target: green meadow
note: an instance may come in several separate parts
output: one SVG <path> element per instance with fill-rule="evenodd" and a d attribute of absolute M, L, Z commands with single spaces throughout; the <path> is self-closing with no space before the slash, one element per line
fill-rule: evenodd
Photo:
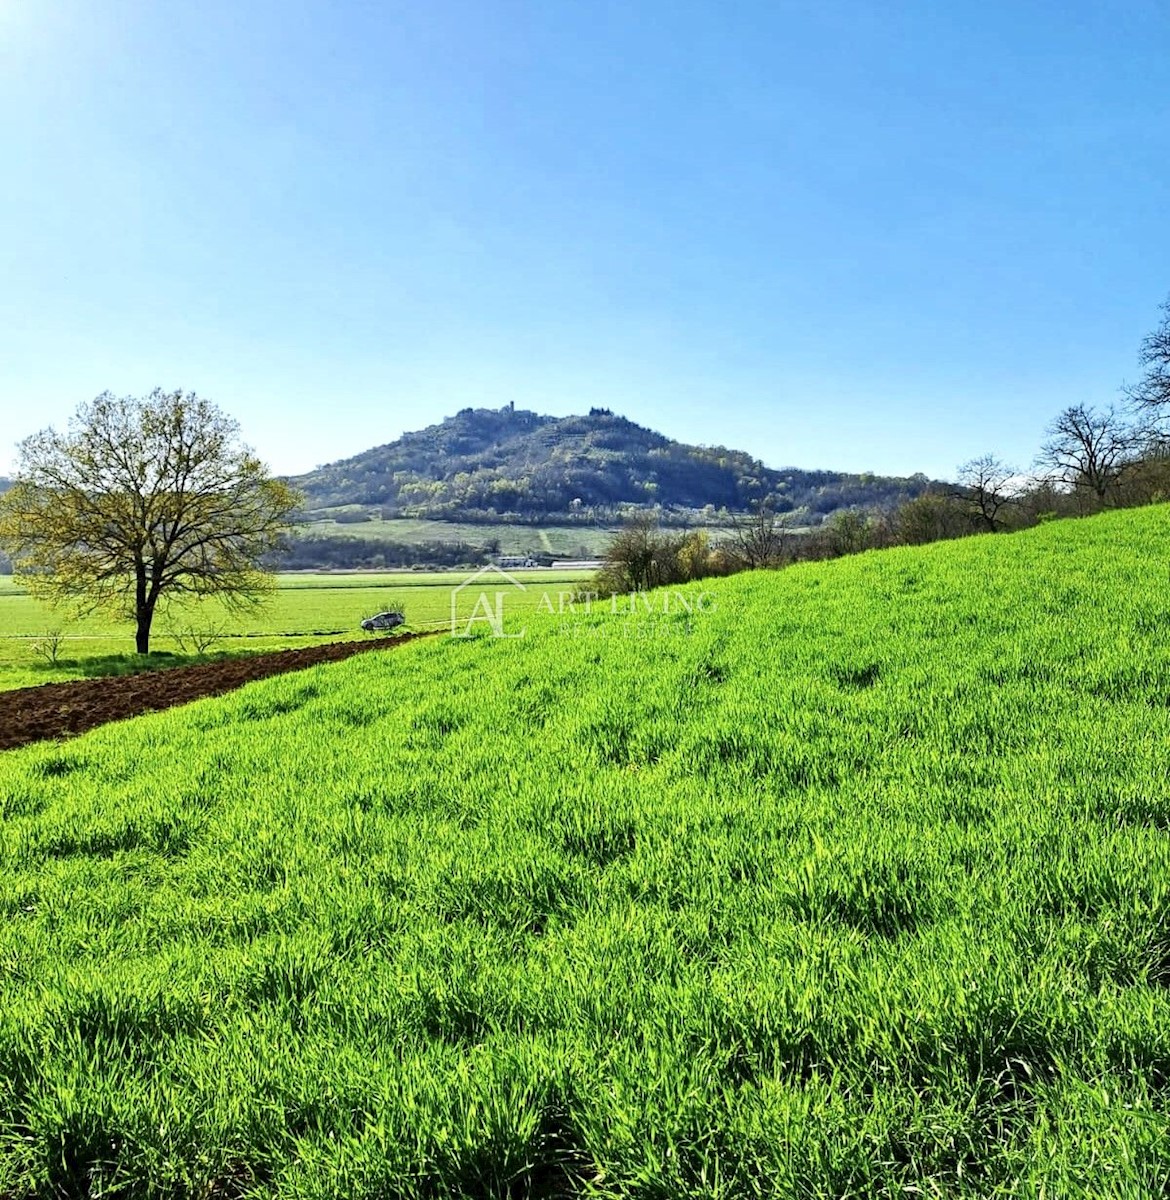
<path fill-rule="evenodd" d="M 543 553 L 587 558 L 600 557 L 613 536 L 616 527 L 605 527 L 581 522 L 565 525 L 498 522 L 493 524 L 409 518 L 382 519 L 375 509 L 367 509 L 371 519 L 359 522 L 335 520 L 335 516 L 362 510 L 360 506 L 348 506 L 338 509 L 318 509 L 311 514 L 312 519 L 299 531 L 305 536 L 343 536 L 358 539 L 379 539 L 412 544 L 431 542 L 464 542 L 475 547 L 494 539 L 504 555 L 538 554 Z"/>
<path fill-rule="evenodd" d="M 626 608 L 523 613 L 523 638 L 436 639 L 255 684 L 232 694 L 0 757 L 0 1195 L 374 1197 L 1138 1197 L 1170 1188 L 1170 511 L 1166 506 L 709 582 Z"/>
<path fill-rule="evenodd" d="M 427 630 L 450 626 L 453 612 L 458 628 L 473 614 L 480 590 L 490 589 L 494 614 L 495 592 L 501 586 L 505 592 L 504 612 L 520 613 L 539 606 L 546 591 L 551 596 L 545 607 L 558 607 L 560 593 L 588 580 L 589 572 L 546 570 L 510 572 L 517 583 L 497 582 L 489 571 L 483 582 L 459 591 L 452 605 L 452 594 L 469 576 L 462 572 L 332 573 L 303 572 L 278 575 L 273 595 L 259 608 L 236 614 L 215 603 L 161 613 L 156 617 L 150 661 L 134 655 L 134 625 L 100 613 L 79 618 L 33 599 L 9 576 L 0 576 L 0 689 L 126 672 L 150 666 L 173 665 L 201 657 L 184 634 L 186 630 L 215 631 L 218 635 L 203 653 L 220 656 L 296 647 L 361 638 L 360 620 L 390 607 L 401 604 L 411 630 Z M 51 629 L 63 634 L 54 665 L 37 648 Z"/>

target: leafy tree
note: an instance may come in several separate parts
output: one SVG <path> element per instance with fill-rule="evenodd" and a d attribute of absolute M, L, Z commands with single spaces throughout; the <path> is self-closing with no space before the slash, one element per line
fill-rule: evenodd
<path fill-rule="evenodd" d="M 919 545 L 941 540 L 961 537 L 973 531 L 965 505 L 954 497 L 935 492 L 927 492 L 901 505 L 893 518 L 897 538 L 907 545 Z"/>
<path fill-rule="evenodd" d="M 676 554 L 677 568 L 680 581 L 705 578 L 711 571 L 711 561 L 713 552 L 707 531 L 699 529 L 688 532 L 678 541 Z"/>
<path fill-rule="evenodd" d="M 148 653 L 152 622 L 160 602 L 218 596 L 232 605 L 251 605 L 263 598 L 272 580 L 259 564 L 279 548 L 283 532 L 300 499 L 294 489 L 270 476 L 264 466 L 238 438 L 238 424 L 211 403 L 190 393 L 155 390 L 147 398 L 116 397 L 107 392 L 80 407 L 65 434 L 48 428 L 21 442 L 14 486 L 0 498 L 0 541 L 31 590 L 55 602 L 74 601 L 83 611 L 109 607 L 135 620 L 137 652 Z"/>
<path fill-rule="evenodd" d="M 605 551 L 602 569 L 594 581 L 596 593 L 603 596 L 644 591 L 725 573 L 728 565 L 720 552 L 712 549 L 705 530 L 673 532 L 661 530 L 655 518 L 650 514 L 639 512 L 629 518 L 611 540 Z"/>
<path fill-rule="evenodd" d="M 847 509 L 835 513 L 825 527 L 823 539 L 830 555 L 841 556 L 858 553 L 875 547 L 878 540 L 878 526 L 874 515 L 855 509 Z"/>

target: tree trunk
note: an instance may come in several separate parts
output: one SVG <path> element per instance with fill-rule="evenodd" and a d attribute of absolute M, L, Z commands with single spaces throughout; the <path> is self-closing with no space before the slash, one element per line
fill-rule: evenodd
<path fill-rule="evenodd" d="M 136 649 L 138 654 L 145 655 L 149 653 L 149 643 L 153 612 L 148 609 L 138 611 L 137 617 L 136 640 Z"/>
<path fill-rule="evenodd" d="M 135 613 L 136 619 L 136 649 L 138 654 L 145 655 L 149 653 L 149 644 L 154 605 L 148 597 L 145 566 L 137 568 L 136 577 Z"/>

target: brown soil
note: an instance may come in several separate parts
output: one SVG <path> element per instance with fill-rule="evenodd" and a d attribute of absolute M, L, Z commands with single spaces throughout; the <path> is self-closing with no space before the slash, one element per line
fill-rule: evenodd
<path fill-rule="evenodd" d="M 312 647 L 259 654 L 224 661 L 151 671 L 132 675 L 44 685 L 0 692 L 0 751 L 40 740 L 72 736 L 106 723 L 228 692 L 253 681 L 325 663 L 337 662 L 359 653 L 391 649 L 432 633 L 414 633 L 377 640 L 331 643 Z"/>

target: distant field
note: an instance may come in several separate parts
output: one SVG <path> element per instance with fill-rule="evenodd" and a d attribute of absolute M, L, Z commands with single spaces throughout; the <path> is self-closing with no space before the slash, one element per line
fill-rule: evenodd
<path fill-rule="evenodd" d="M 0 1196 L 408 1197 L 805 1198 L 1165 1196 L 1170 1172 L 1170 507 L 711 581 L 628 612 L 527 613 L 525 638 L 436 639 L 253 685 L 233 694 L 0 758 Z"/>
<path fill-rule="evenodd" d="M 484 525 L 439 521 L 403 519 L 375 520 L 357 523 L 315 520 L 300 529 L 301 535 L 342 536 L 360 539 L 384 539 L 409 543 L 429 541 L 466 542 L 476 547 L 491 539 L 498 539 L 501 554 L 510 555 L 545 553 L 576 558 L 593 558 L 601 555 L 613 534 L 612 529 L 583 525 L 557 526 L 538 526 L 507 524 Z"/>
<path fill-rule="evenodd" d="M 468 576 L 460 572 L 328 573 L 305 572 L 280 575 L 272 599 L 258 611 L 235 615 L 214 604 L 193 613 L 162 614 L 157 619 L 151 649 L 170 654 L 180 653 L 173 632 L 188 629 L 222 629 L 225 635 L 213 646 L 214 653 L 239 653 L 316 644 L 323 641 L 361 637 L 360 620 L 396 604 L 402 604 L 410 629 L 440 628 L 452 618 L 451 594 Z M 122 671 L 134 665 L 132 625 L 100 615 L 70 620 L 29 596 L 8 576 L 0 576 L 0 688 L 12 688 Z M 506 594 L 506 611 L 514 615 L 536 608 L 547 589 L 554 607 L 562 593 L 588 581 L 589 572 L 547 570 L 510 572 L 523 587 L 497 583 L 490 571 L 484 579 L 493 596 L 500 585 Z M 50 666 L 36 653 L 35 642 L 56 627 L 65 634 L 57 667 Z M 454 606 L 457 620 L 472 614 L 481 586 L 461 591 Z"/>
<path fill-rule="evenodd" d="M 338 536 L 356 539 L 387 540 L 415 544 L 428 541 L 465 542 L 476 547 L 492 539 L 498 539 L 501 555 L 546 554 L 593 559 L 602 557 L 617 528 L 582 525 L 544 525 L 540 526 L 505 524 L 488 525 L 412 519 L 375 520 L 353 523 L 325 519 L 312 521 L 298 530 L 301 536 Z M 720 525 L 698 525 L 706 530 L 713 542 L 728 538 L 732 530 Z M 811 526 L 789 526 L 790 534 L 801 535 L 811 532 Z"/>

